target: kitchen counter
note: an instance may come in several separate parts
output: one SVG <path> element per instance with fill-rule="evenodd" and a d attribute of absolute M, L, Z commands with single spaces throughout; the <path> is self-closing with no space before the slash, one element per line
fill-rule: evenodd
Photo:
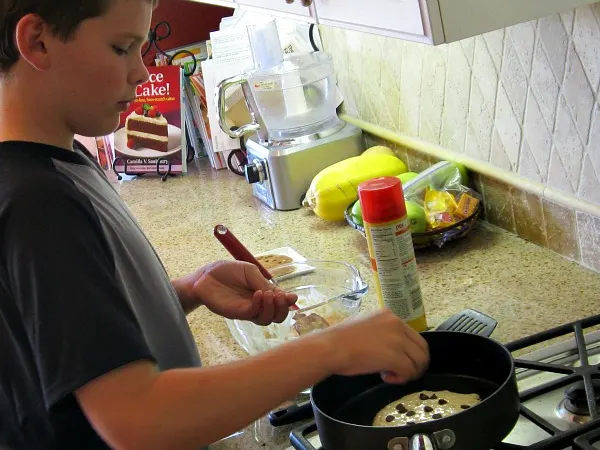
<path fill-rule="evenodd" d="M 172 177 L 164 183 L 155 177 L 130 180 L 116 185 L 121 195 L 143 227 L 172 277 L 181 276 L 204 264 L 220 259 L 230 259 L 229 255 L 212 236 L 213 226 L 219 223 L 227 225 L 250 250 L 257 253 L 284 246 L 291 246 L 305 257 L 346 261 L 357 266 L 368 283 L 372 281 L 366 242 L 362 235 L 343 223 L 327 223 L 307 210 L 284 212 L 272 211 L 252 196 L 250 187 L 243 178 L 226 171 L 212 171 L 205 160 L 196 167 L 195 163 L 186 177 Z M 441 249 L 418 251 L 417 258 L 425 306 L 430 326 L 435 327 L 453 314 L 465 308 L 472 308 L 490 315 L 500 322 L 492 337 L 503 343 L 567 322 L 599 313 L 600 275 L 545 249 L 481 222 L 464 240 L 447 244 Z M 201 308 L 187 317 L 205 365 L 216 365 L 246 356 L 231 336 L 223 319 Z M 285 449 L 289 447 L 288 428 L 275 430 L 262 420 L 246 428 L 242 434 L 220 442 L 210 447 L 219 450 Z M 363 298 L 363 310 L 367 311 L 377 307 L 374 289 Z"/>

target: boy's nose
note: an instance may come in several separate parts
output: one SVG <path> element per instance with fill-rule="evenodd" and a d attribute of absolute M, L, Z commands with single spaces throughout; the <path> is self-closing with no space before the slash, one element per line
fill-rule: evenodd
<path fill-rule="evenodd" d="M 135 69 L 130 74 L 130 78 L 129 82 L 133 85 L 139 85 L 145 83 L 149 78 L 149 73 L 147 67 L 143 63 L 143 59 L 142 61 L 141 57 L 139 62 Z"/>

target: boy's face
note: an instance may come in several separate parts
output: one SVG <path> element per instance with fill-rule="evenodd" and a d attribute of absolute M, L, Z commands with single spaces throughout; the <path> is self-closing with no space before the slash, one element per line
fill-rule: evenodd
<path fill-rule="evenodd" d="M 113 0 L 109 10 L 102 16 L 86 20 L 80 24 L 74 36 L 65 43 L 58 39 L 52 39 L 50 48 L 51 66 L 46 75 L 47 87 L 59 114 L 73 133 L 89 136 L 101 136 L 113 132 L 119 124 L 119 114 L 127 108 L 129 102 L 134 99 L 136 86 L 146 81 L 149 75 L 143 64 L 140 52 L 148 33 L 153 7 L 149 0 Z"/>

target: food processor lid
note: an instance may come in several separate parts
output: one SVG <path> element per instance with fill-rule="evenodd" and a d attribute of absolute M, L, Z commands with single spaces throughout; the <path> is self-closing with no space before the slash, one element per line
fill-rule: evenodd
<path fill-rule="evenodd" d="M 317 51 L 308 53 L 293 53 L 285 54 L 283 62 L 269 69 L 256 69 L 251 72 L 252 78 L 266 78 L 300 72 L 317 68 L 322 65 L 325 71 L 320 78 L 327 77 L 333 73 L 333 67 L 332 58 L 329 53 L 322 51 Z"/>

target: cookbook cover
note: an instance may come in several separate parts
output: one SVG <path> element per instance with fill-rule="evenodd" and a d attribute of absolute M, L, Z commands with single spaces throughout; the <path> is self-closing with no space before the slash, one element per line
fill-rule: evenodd
<path fill-rule="evenodd" d="M 157 173 L 157 163 L 161 174 L 166 173 L 170 164 L 170 172 L 174 174 L 186 172 L 186 151 L 184 110 L 182 106 L 183 84 L 183 71 L 180 66 L 148 67 L 150 79 L 136 89 L 136 97 L 127 110 L 121 114 L 119 127 L 114 134 L 114 166 L 117 172 L 125 172 L 129 174 Z"/>

